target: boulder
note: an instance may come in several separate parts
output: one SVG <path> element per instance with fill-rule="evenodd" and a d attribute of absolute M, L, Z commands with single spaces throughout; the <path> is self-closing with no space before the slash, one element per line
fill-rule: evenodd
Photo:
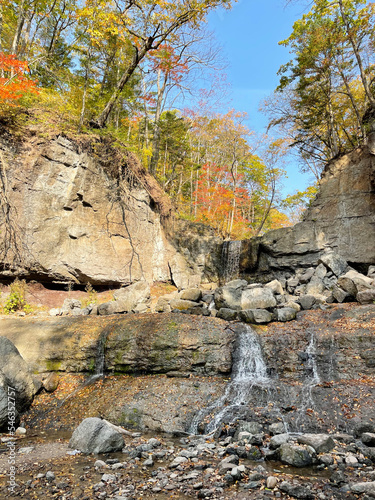
<path fill-rule="evenodd" d="M 361 439 L 363 443 L 367 446 L 371 447 L 375 447 L 375 433 L 366 432 L 362 434 Z"/>
<path fill-rule="evenodd" d="M 299 436 L 297 440 L 299 444 L 305 444 L 310 446 L 314 449 L 317 454 L 322 453 L 327 453 L 335 447 L 335 443 L 331 436 L 324 434 L 304 434 Z"/>
<path fill-rule="evenodd" d="M 269 432 L 271 435 L 271 436 L 285 433 L 286 430 L 285 425 L 283 422 L 278 422 L 271 424 L 269 427 Z"/>
<path fill-rule="evenodd" d="M 289 300 L 283 304 L 283 307 L 287 308 L 291 308 L 295 310 L 296 312 L 300 312 L 301 310 L 301 306 L 297 302 L 290 300 Z"/>
<path fill-rule="evenodd" d="M 348 267 L 348 265 L 345 259 L 333 252 L 329 252 L 320 256 L 319 263 L 325 264 L 323 265 L 330 270 L 338 277 L 345 273 Z"/>
<path fill-rule="evenodd" d="M 255 421 L 249 421 L 241 420 L 238 422 L 236 435 L 237 435 L 241 432 L 247 432 L 253 435 L 255 435 L 260 434 L 263 430 L 263 426 L 259 423 Z"/>
<path fill-rule="evenodd" d="M 265 285 L 265 288 L 269 288 L 275 295 L 284 295 L 284 291 L 280 281 L 277 280 L 273 280 Z"/>
<path fill-rule="evenodd" d="M 183 300 L 186 300 L 198 302 L 201 298 L 202 296 L 202 292 L 197 288 L 190 288 L 188 289 L 182 290 L 179 294 L 179 298 Z"/>
<path fill-rule="evenodd" d="M 243 280 L 236 280 L 229 283 L 225 286 L 216 289 L 214 295 L 215 304 L 217 309 L 226 308 L 237 310 L 241 309 L 241 299 L 243 287 L 248 284 Z"/>
<path fill-rule="evenodd" d="M 182 311 L 191 309 L 196 307 L 198 303 L 189 300 L 177 299 L 172 299 L 170 303 L 170 306 L 172 310 L 177 310 Z"/>
<path fill-rule="evenodd" d="M 246 289 L 242 292 L 241 303 L 241 310 L 258 309 L 265 309 L 275 307 L 277 303 L 272 290 L 269 288 L 262 288 L 258 287 L 260 288 Z"/>
<path fill-rule="evenodd" d="M 247 323 L 254 324 L 264 324 L 268 323 L 272 321 L 272 314 L 268 311 L 264 309 L 249 309 L 247 310 L 243 310 L 239 312 L 239 318 L 243 321 Z"/>
<path fill-rule="evenodd" d="M 299 297 L 299 301 L 303 310 L 308 310 L 312 308 L 312 307 L 316 302 L 316 298 L 314 295 L 308 294 L 306 295 L 302 295 Z"/>
<path fill-rule="evenodd" d="M 353 432 L 355 437 L 360 437 L 365 433 L 375 433 L 375 425 L 371 422 L 365 421 L 361 421 L 354 426 Z"/>
<path fill-rule="evenodd" d="M 104 316 L 114 314 L 119 312 L 118 307 L 118 305 L 116 301 L 109 301 L 98 306 L 98 315 Z"/>
<path fill-rule="evenodd" d="M 299 282 L 302 284 L 307 284 L 313 276 L 315 272 L 315 268 L 311 267 L 302 273 L 299 277 Z"/>
<path fill-rule="evenodd" d="M 350 298 L 350 294 L 338 286 L 336 285 L 334 285 L 332 289 L 332 294 L 334 298 L 337 302 L 342 303 L 346 301 L 346 300 Z"/>
<path fill-rule="evenodd" d="M 19 416 L 29 408 L 33 400 L 35 392 L 35 387 L 28 366 L 20 354 L 18 350 L 10 340 L 4 337 L 0 337 L 0 430 L 7 430 L 9 422 L 8 413 L 8 403 L 12 404 L 10 405 L 11 410 L 13 401 L 15 405 L 15 423 L 17 424 L 19 420 Z"/>
<path fill-rule="evenodd" d="M 348 277 L 347 278 L 345 275 L 340 277 L 337 281 L 337 285 L 343 290 L 349 294 L 352 298 L 355 298 L 358 292 L 357 286 L 356 285 L 353 280 Z"/>
<path fill-rule="evenodd" d="M 353 484 L 350 487 L 350 491 L 357 494 L 361 494 L 365 493 L 371 496 L 371 497 L 375 497 L 375 481 L 370 481 L 366 482 L 361 482 Z"/>
<path fill-rule="evenodd" d="M 362 274 L 352 269 L 353 270 L 350 270 L 342 276 L 342 278 L 346 278 L 352 281 L 355 285 L 358 291 L 362 291 L 372 287 L 373 279 Z"/>
<path fill-rule="evenodd" d="M 369 289 L 358 292 L 357 297 L 356 295 L 357 301 L 361 304 L 373 304 L 375 301 L 375 288 L 371 288 L 373 289 Z"/>
<path fill-rule="evenodd" d="M 370 265 L 367 273 L 367 276 L 373 279 L 374 281 L 375 279 L 375 265 Z"/>
<path fill-rule="evenodd" d="M 164 297 L 160 297 L 157 302 L 155 308 L 155 312 L 164 312 L 166 313 L 171 312 L 170 302 L 169 299 L 168 299 Z"/>
<path fill-rule="evenodd" d="M 221 308 L 217 313 L 216 317 L 223 319 L 227 321 L 232 321 L 237 319 L 238 312 L 232 309 L 226 308 Z"/>
<path fill-rule="evenodd" d="M 56 372 L 52 372 L 47 375 L 47 377 L 42 380 L 42 384 L 44 388 L 47 392 L 54 392 L 57 388 L 59 384 L 60 377 L 59 376 Z"/>
<path fill-rule="evenodd" d="M 316 497 L 314 492 L 313 492 L 309 489 L 306 487 L 299 485 L 292 484 L 285 481 L 279 485 L 279 489 L 284 492 L 288 495 L 295 498 L 303 500 L 315 500 Z"/>
<path fill-rule="evenodd" d="M 323 281 L 323 279 L 318 276 L 314 275 L 310 282 L 306 285 L 306 294 L 309 295 L 318 295 L 322 293 L 325 288 Z"/>
<path fill-rule="evenodd" d="M 82 306 L 81 301 L 74 299 L 66 298 L 64 301 L 62 308 L 60 310 L 60 314 L 64 315 L 73 314 L 76 312 L 80 311 Z"/>
<path fill-rule="evenodd" d="M 276 449 L 280 447 L 282 445 L 286 443 L 290 440 L 290 435 L 287 433 L 283 433 L 281 434 L 277 434 L 275 435 L 270 439 L 269 446 L 270 449 Z"/>
<path fill-rule="evenodd" d="M 94 454 L 115 452 L 121 450 L 124 446 L 124 440 L 122 434 L 107 422 L 102 419 L 94 417 L 84 419 L 81 423 L 75 430 L 69 442 L 69 447 L 80 451 L 87 454 L 94 453 Z"/>
<path fill-rule="evenodd" d="M 280 461 L 286 464 L 297 467 L 304 467 L 313 464 L 314 460 L 314 451 L 311 447 L 292 444 L 290 443 L 285 443 L 280 446 L 278 453 Z"/>
<path fill-rule="evenodd" d="M 126 313 L 130 312 L 139 304 L 148 302 L 150 298 L 150 287 L 146 281 L 140 281 L 133 284 L 123 288 L 121 288 L 114 293 L 114 297 L 116 304 L 116 312 L 122 313 Z"/>
<path fill-rule="evenodd" d="M 285 307 L 276 310 L 276 320 L 280 322 L 285 322 L 290 321 L 295 319 L 296 317 L 297 312 L 295 308 Z"/>

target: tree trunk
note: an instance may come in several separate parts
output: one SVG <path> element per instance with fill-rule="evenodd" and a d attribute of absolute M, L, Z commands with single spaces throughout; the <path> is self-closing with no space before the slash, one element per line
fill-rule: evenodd
<path fill-rule="evenodd" d="M 96 120 L 91 120 L 90 125 L 94 128 L 103 128 L 106 124 L 109 116 L 123 89 L 133 74 L 135 70 L 148 51 L 149 49 L 147 43 L 140 52 L 135 46 L 134 51 L 133 58 L 131 63 L 120 79 L 111 97 L 103 110 Z"/>
<path fill-rule="evenodd" d="M 18 55 L 18 50 L 21 37 L 22 31 L 26 18 L 26 13 L 24 7 L 24 0 L 23 0 L 19 6 L 18 12 L 17 15 L 18 18 L 17 25 L 12 44 L 11 51 L 12 54 Z"/>

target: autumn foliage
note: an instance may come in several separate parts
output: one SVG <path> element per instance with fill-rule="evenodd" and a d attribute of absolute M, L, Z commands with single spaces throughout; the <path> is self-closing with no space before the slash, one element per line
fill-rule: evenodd
<path fill-rule="evenodd" d="M 0 52 L 0 69 L 2 76 L 0 79 L 0 103 L 6 103 L 9 105 L 15 105 L 14 101 L 16 101 L 22 97 L 25 93 L 37 93 L 36 84 L 34 81 L 27 77 L 27 73 L 29 70 L 27 62 L 18 60 L 14 55 L 8 55 Z"/>

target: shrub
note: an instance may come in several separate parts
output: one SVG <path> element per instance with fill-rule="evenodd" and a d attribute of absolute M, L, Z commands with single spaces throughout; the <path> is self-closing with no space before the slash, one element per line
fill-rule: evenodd
<path fill-rule="evenodd" d="M 29 314 L 32 310 L 31 306 L 26 302 L 27 285 L 25 280 L 20 280 L 17 278 L 10 286 L 10 294 L 6 301 L 3 309 L 5 314 L 9 314 L 13 313 L 17 311 L 23 311 Z"/>

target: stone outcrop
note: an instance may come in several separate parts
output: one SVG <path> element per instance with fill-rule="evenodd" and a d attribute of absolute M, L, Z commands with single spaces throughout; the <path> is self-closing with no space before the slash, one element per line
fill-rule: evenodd
<path fill-rule="evenodd" d="M 14 342 L 34 372 L 66 371 L 71 372 L 95 372 L 97 361 L 104 350 L 104 369 L 109 372 L 136 373 L 164 373 L 173 372 L 211 375 L 221 373 L 230 373 L 232 362 L 232 344 L 234 335 L 225 322 L 211 318 L 198 318 L 177 314 L 153 315 L 149 314 L 103 317 L 65 317 L 42 320 L 21 321 L 14 319 L 5 319 L 1 321 L 1 332 Z"/>
<path fill-rule="evenodd" d="M 164 430 L 178 429 L 187 430 L 194 415 L 204 405 L 216 409 L 214 402 L 223 394 L 232 365 L 238 361 L 235 339 L 248 332 L 249 326 L 239 323 L 229 323 L 220 319 L 171 313 L 165 314 L 95 317 L 66 317 L 42 320 L 28 319 L 2 319 L 0 325 L 1 332 L 11 339 L 35 372 L 60 372 L 61 381 L 67 372 L 86 372 L 88 378 L 95 373 L 98 362 L 104 355 L 104 370 L 107 378 L 116 373 L 104 387 L 110 405 L 103 398 L 103 384 L 97 384 L 89 402 L 78 393 L 67 401 L 68 406 L 75 400 L 74 421 L 77 425 L 84 417 L 101 415 L 118 425 Z M 372 443 L 374 408 L 369 402 L 375 399 L 375 352 L 373 343 L 375 318 L 375 305 L 339 304 L 326 310 L 302 311 L 297 315 L 297 320 L 288 324 L 275 323 L 257 328 L 259 341 L 267 376 L 260 385 L 254 384 L 247 404 L 236 406 L 240 420 L 278 422 L 281 417 L 290 431 L 326 433 L 330 429 L 355 429 L 357 437 L 367 433 L 366 443 Z M 50 413 L 51 425 L 55 428 L 56 414 Z M 243 431 L 257 433 L 248 427 L 242 427 Z M 359 421 L 373 423 L 370 425 L 359 425 Z M 286 432 L 282 427 L 275 432 Z"/>
<path fill-rule="evenodd" d="M 216 255 L 220 255 L 221 240 L 215 237 L 212 230 L 187 224 L 170 221 L 163 227 L 153 199 L 131 172 L 126 171 L 126 159 L 122 168 L 127 172 L 119 179 L 111 170 L 111 159 L 99 150 L 105 149 L 105 144 L 97 143 L 84 147 L 62 135 L 47 140 L 36 136 L 27 138 L 21 143 L 16 143 L 3 133 L 0 137 L 0 142 L 7 180 L 7 196 L 11 212 L 12 226 L 0 232 L 0 277 L 11 278 L 17 275 L 46 282 L 74 282 L 104 285 L 126 284 L 141 280 L 150 282 L 171 280 L 180 288 L 197 285 L 203 279 L 217 277 Z"/>
<path fill-rule="evenodd" d="M 260 237 L 242 242 L 240 269 L 242 275 L 257 276 L 267 280 L 295 270 L 317 265 L 322 255 L 330 251 L 342 258 L 358 270 L 367 272 L 369 266 L 375 262 L 375 157 L 366 146 L 331 162 L 325 168 L 320 183 L 320 191 L 305 215 L 303 221 L 290 228 L 273 230 Z"/>
<path fill-rule="evenodd" d="M 34 385 L 28 366 L 13 343 L 7 338 L 0 336 L 0 431 L 5 431 L 13 425 L 17 426 L 21 414 L 25 412 L 30 406 L 36 391 Z"/>

